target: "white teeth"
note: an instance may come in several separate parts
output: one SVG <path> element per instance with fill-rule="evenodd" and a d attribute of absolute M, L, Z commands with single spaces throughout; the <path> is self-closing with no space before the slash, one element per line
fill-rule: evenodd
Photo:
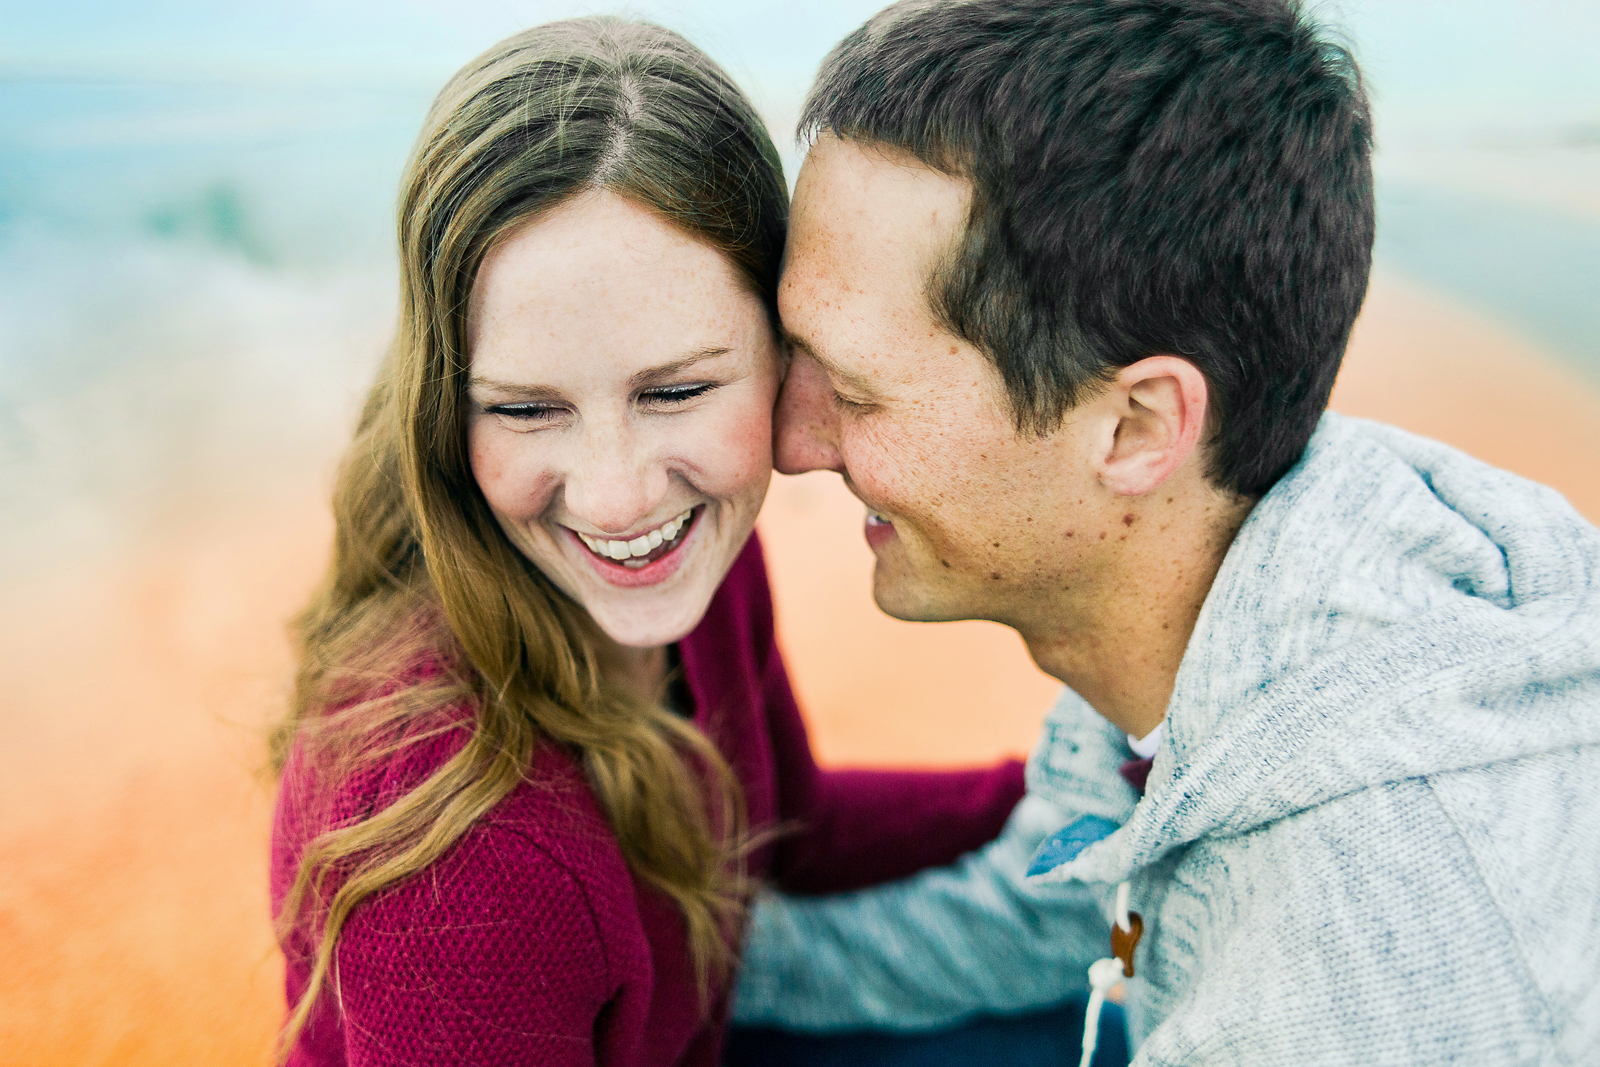
<path fill-rule="evenodd" d="M 692 514 L 693 508 L 654 529 L 629 541 L 596 538 L 579 532 L 578 536 L 587 547 L 597 555 L 618 561 L 635 568 L 644 564 L 632 562 L 634 558 L 646 555 L 663 544 L 675 540 L 687 524 Z"/>

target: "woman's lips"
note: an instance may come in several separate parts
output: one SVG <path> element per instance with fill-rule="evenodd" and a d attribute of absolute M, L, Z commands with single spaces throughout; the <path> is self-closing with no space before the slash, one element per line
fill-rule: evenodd
<path fill-rule="evenodd" d="M 628 587 L 636 587 L 657 584 L 676 572 L 682 557 L 682 550 L 705 505 L 699 505 L 652 529 L 628 539 L 594 538 L 569 528 L 582 553 L 600 576 L 610 584 Z"/>

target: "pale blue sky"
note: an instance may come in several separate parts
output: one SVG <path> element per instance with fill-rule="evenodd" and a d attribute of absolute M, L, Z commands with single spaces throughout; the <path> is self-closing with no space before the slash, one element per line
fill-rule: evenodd
<path fill-rule="evenodd" d="M 741 76 L 777 88 L 802 84 L 830 45 L 881 5 L 875 0 L 822 0 L 805 4 L 764 0 L 636 0 L 626 5 L 568 0 L 352 0 L 333 4 L 304 0 L 280 0 L 271 4 L 221 4 L 196 0 L 156 0 L 146 3 L 76 0 L 54 4 L 5 0 L 0 5 L 0 70 L 95 71 L 181 77 L 281 75 L 292 70 L 305 76 L 436 83 L 477 50 L 524 25 L 577 12 L 620 11 L 655 19 L 684 31 Z M 1492 120 L 1535 112 L 1563 120 L 1600 113 L 1600 65 L 1593 58 L 1600 37 L 1600 5 L 1590 0 L 1323 0 L 1315 5 L 1325 19 L 1350 31 L 1384 110 L 1411 112 L 1424 110 Z"/>

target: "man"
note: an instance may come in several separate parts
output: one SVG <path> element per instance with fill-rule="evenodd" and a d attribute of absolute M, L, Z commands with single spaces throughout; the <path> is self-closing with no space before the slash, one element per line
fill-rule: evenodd
<path fill-rule="evenodd" d="M 1367 283 L 1373 228 L 1369 112 L 1354 63 L 1288 0 L 913 0 L 888 9 L 843 42 L 825 62 L 801 120 L 813 143 L 798 180 L 780 307 L 795 357 L 778 408 L 781 470 L 836 469 L 867 506 L 877 604 L 905 620 L 993 619 L 1019 630 L 1037 664 L 1067 685 L 1029 764 L 1029 793 L 1000 840 L 954 867 L 844 898 L 765 898 L 755 910 L 735 1018 L 804 1029 L 931 1028 L 973 1015 L 1031 1010 L 1123 975 L 1136 1064 L 1600 1063 L 1600 536 L 1554 493 L 1398 430 L 1322 414 Z"/>

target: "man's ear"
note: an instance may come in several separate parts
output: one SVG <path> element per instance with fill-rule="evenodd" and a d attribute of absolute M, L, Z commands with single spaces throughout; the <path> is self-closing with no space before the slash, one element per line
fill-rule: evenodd
<path fill-rule="evenodd" d="M 1189 360 L 1167 355 L 1150 356 L 1119 371 L 1105 399 L 1112 402 L 1118 419 L 1111 440 L 1098 465 L 1101 484 L 1119 495 L 1138 496 L 1154 490 L 1191 457 L 1200 445 L 1207 416 L 1209 393 L 1204 375 Z"/>

